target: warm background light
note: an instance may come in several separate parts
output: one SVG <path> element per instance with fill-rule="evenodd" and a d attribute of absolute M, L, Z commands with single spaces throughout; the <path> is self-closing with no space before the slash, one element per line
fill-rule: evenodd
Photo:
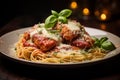
<path fill-rule="evenodd" d="M 90 13 L 90 12 L 88 8 L 84 8 L 83 11 L 83 15 L 89 15 Z"/>
<path fill-rule="evenodd" d="M 100 24 L 100 29 L 105 30 L 106 30 L 107 26 L 104 24 Z"/>
<path fill-rule="evenodd" d="M 70 6 L 72 9 L 76 9 L 78 6 L 76 1 L 72 1 L 74 2 L 71 2 Z"/>
<path fill-rule="evenodd" d="M 111 15 L 111 11 L 109 9 L 105 9 L 105 8 L 101 10 L 96 10 L 94 13 L 97 18 L 102 21 L 106 21 L 110 19 Z"/>
<path fill-rule="evenodd" d="M 106 14 L 102 13 L 100 16 L 101 21 L 102 20 L 106 20 L 107 18 Z"/>
<path fill-rule="evenodd" d="M 100 13 L 97 9 L 94 14 L 96 15 L 94 16 L 99 16 L 100 14 Z"/>

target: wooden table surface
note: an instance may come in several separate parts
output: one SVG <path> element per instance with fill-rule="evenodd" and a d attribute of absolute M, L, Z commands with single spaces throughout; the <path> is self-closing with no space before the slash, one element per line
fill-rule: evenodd
<path fill-rule="evenodd" d="M 118 55 L 110 59 L 96 64 L 92 64 L 87 66 L 82 67 L 62 68 L 49 68 L 49 66 L 45 68 L 46 67 L 40 67 L 32 66 L 13 61 L 13 60 L 7 58 L 1 54 L 0 55 L 0 80 L 33 80 L 50 79 L 75 79 L 73 80 L 77 79 L 86 80 L 84 79 L 93 80 L 120 80 L 120 55 Z M 0 36 L 4 34 L 13 30 L 22 28 L 32 26 L 40 21 L 45 21 L 41 19 L 37 19 L 39 18 L 34 16 L 28 15 L 30 16 L 23 16 L 17 17 L 10 21 L 10 22 L 0 29 Z M 81 23 L 82 24 L 89 27 L 100 29 L 110 32 L 120 37 L 120 20 L 119 20 L 104 22 L 93 20 L 79 20 Z"/>

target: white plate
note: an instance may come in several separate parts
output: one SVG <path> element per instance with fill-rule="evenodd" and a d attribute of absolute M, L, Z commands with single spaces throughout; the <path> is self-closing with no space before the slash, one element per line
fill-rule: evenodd
<path fill-rule="evenodd" d="M 99 38 L 105 36 L 106 36 L 110 39 L 109 40 L 113 42 L 117 48 L 118 49 L 116 49 L 113 51 L 112 51 L 105 56 L 104 58 L 96 60 L 91 61 L 87 61 L 76 63 L 66 63 L 68 64 L 64 63 L 63 64 L 59 64 L 47 63 L 49 64 L 45 63 L 39 63 L 30 61 L 17 58 L 15 55 L 16 54 L 14 50 L 15 46 L 14 45 L 18 40 L 19 39 L 19 35 L 23 33 L 31 27 L 27 27 L 29 28 L 25 28 L 17 30 L 7 33 L 0 37 L 0 51 L 4 56 L 9 58 L 15 61 L 16 61 L 27 64 L 38 66 L 47 66 L 45 65 L 54 66 L 64 66 L 77 65 L 81 66 L 82 65 L 90 63 L 88 64 L 90 64 L 101 61 L 108 59 L 119 54 L 120 52 L 120 38 L 117 36 L 111 33 L 104 31 L 98 29 L 85 27 L 86 31 L 92 36 L 95 36 Z"/>

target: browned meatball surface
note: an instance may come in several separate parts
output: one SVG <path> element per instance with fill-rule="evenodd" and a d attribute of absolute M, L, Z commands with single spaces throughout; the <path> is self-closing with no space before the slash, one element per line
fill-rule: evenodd
<path fill-rule="evenodd" d="M 61 34 L 64 39 L 70 41 L 77 37 L 79 35 L 77 34 L 76 34 L 67 27 L 64 25 L 61 31 Z"/>
<path fill-rule="evenodd" d="M 38 46 L 39 49 L 40 47 L 41 51 L 45 52 L 50 50 L 51 49 L 56 46 L 57 42 L 56 40 L 55 42 L 55 40 L 44 37 L 38 34 L 34 34 L 32 37 L 32 40 L 34 44 Z"/>
<path fill-rule="evenodd" d="M 88 42 L 81 40 L 76 40 L 72 42 L 72 46 L 73 45 L 82 49 L 87 48 L 89 48 L 91 46 Z"/>

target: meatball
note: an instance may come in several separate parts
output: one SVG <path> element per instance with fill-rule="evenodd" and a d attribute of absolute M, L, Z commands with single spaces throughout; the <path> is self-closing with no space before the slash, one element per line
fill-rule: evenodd
<path fill-rule="evenodd" d="M 26 41 L 30 39 L 30 33 L 34 31 L 34 30 L 38 28 L 38 25 L 34 25 L 33 27 L 28 30 L 29 31 L 24 32 L 23 36 Z"/>
<path fill-rule="evenodd" d="M 90 48 L 91 46 L 89 43 L 83 40 L 74 40 L 72 43 L 72 45 L 78 47 L 82 49 L 86 48 Z"/>
<path fill-rule="evenodd" d="M 70 42 L 74 39 L 77 38 L 80 33 L 80 28 L 78 24 L 76 23 L 78 22 L 72 21 L 68 21 L 68 23 L 67 24 L 57 23 L 55 29 L 60 30 L 60 34 L 63 39 L 64 40 Z"/>
<path fill-rule="evenodd" d="M 50 50 L 57 45 L 57 41 L 56 40 L 45 37 L 38 34 L 34 34 L 32 37 L 32 40 L 35 45 L 40 49 L 42 50 L 40 51 L 46 52 Z"/>
<path fill-rule="evenodd" d="M 68 41 L 72 41 L 73 39 L 77 38 L 77 37 L 79 34 L 79 30 L 70 30 L 68 27 L 68 25 L 63 25 L 63 27 L 61 31 L 61 34 L 62 38 Z"/>

